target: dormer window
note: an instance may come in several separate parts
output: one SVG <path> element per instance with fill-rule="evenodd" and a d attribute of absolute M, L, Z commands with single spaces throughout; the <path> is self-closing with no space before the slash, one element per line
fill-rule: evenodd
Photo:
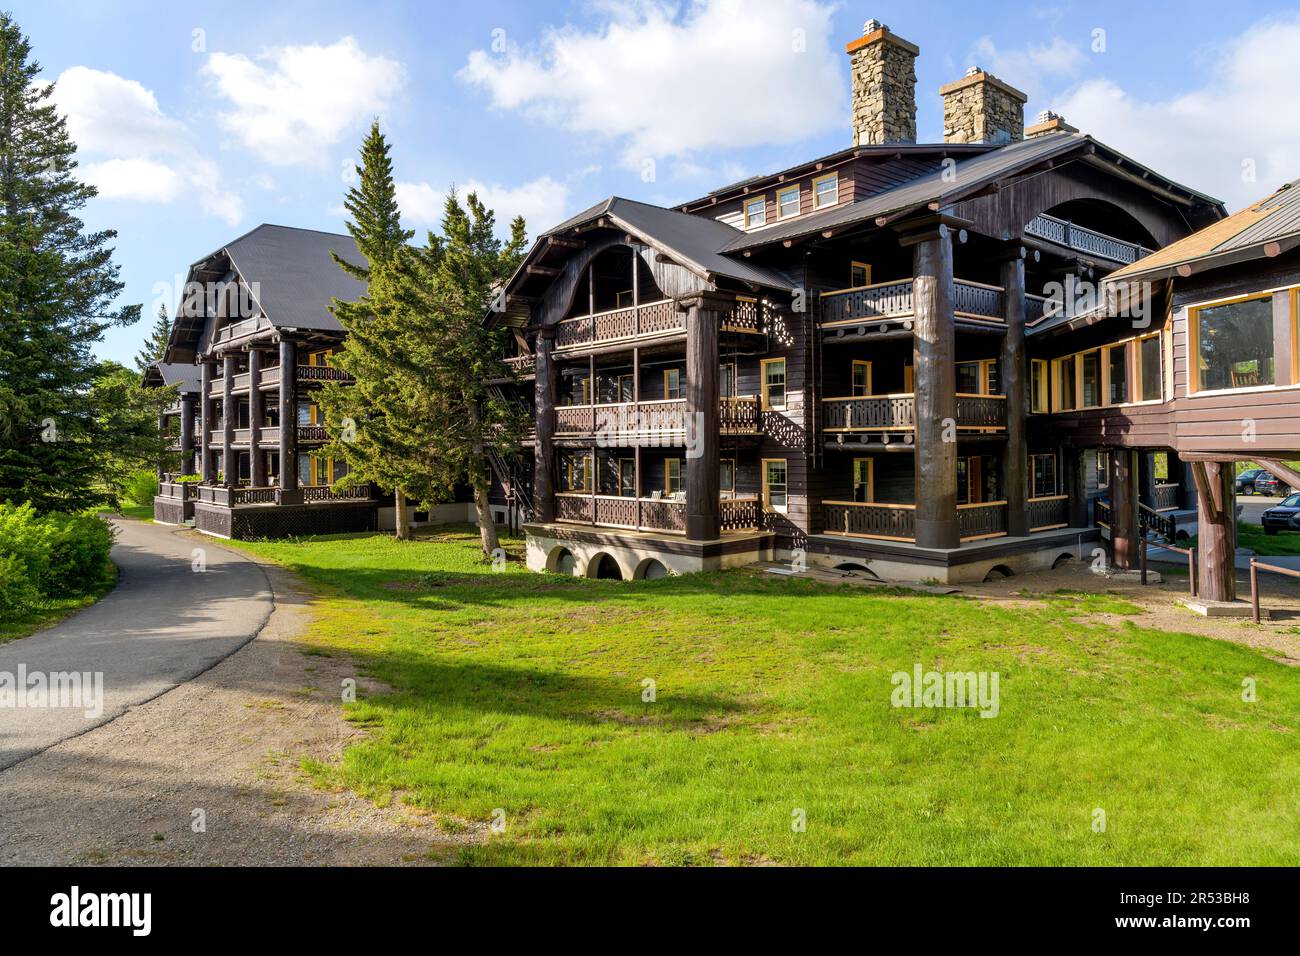
<path fill-rule="evenodd" d="M 784 219 L 797 215 L 800 210 L 800 190 L 798 185 L 779 190 L 777 196 L 778 217 Z"/>
<path fill-rule="evenodd" d="M 813 192 L 813 203 L 814 209 L 820 209 L 838 203 L 838 173 L 832 173 L 814 179 L 812 184 Z"/>
<path fill-rule="evenodd" d="M 745 227 L 750 228 L 765 225 L 766 221 L 766 210 L 765 195 L 745 200 L 744 209 Z"/>

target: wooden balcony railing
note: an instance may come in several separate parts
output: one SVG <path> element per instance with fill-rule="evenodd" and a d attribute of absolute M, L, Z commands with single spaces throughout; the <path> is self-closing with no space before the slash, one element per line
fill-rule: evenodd
<path fill-rule="evenodd" d="M 349 383 L 353 381 L 352 376 L 340 369 L 325 365 L 311 365 L 299 364 L 296 368 L 296 380 L 300 383 L 335 382 L 345 382 Z"/>
<path fill-rule="evenodd" d="M 915 526 L 914 519 L 915 505 L 911 504 L 824 500 L 822 504 L 824 533 L 898 541 L 915 541 Z"/>
<path fill-rule="evenodd" d="M 667 299 L 636 306 L 630 306 L 564 320 L 557 324 L 555 343 L 556 350 L 575 348 L 600 342 L 608 342 L 648 335 L 656 335 L 679 330 L 685 326 L 685 313 L 678 310 L 673 300 Z"/>
<path fill-rule="evenodd" d="M 629 440 L 660 436 L 680 436 L 686 432 L 686 401 L 682 399 L 663 399 L 630 403 L 560 406 L 556 408 L 556 435 L 565 437 L 584 436 L 601 436 L 616 444 L 621 439 Z M 725 434 L 757 434 L 761 429 L 761 413 L 759 399 L 752 397 L 727 397 L 720 400 L 719 431 Z"/>
<path fill-rule="evenodd" d="M 1174 483 L 1159 483 L 1154 486 L 1152 507 L 1157 511 L 1177 510 L 1178 506 L 1178 495 L 1179 485 Z"/>
<path fill-rule="evenodd" d="M 558 521 L 632 530 L 663 531 L 673 533 L 685 533 L 685 502 L 674 500 L 610 496 L 568 492 L 556 494 L 556 517 Z"/>
<path fill-rule="evenodd" d="M 824 293 L 820 296 L 822 324 L 832 324 L 908 317 L 914 314 L 914 284 L 912 278 Z M 1002 287 L 965 280 L 954 280 L 954 314 L 960 317 L 995 322 L 1005 322 L 1004 293 Z"/>
<path fill-rule="evenodd" d="M 760 512 L 759 499 L 755 496 L 743 496 L 745 497 L 725 498 L 720 501 L 719 510 L 720 526 L 723 532 L 737 532 L 758 530 L 760 521 Z"/>
<path fill-rule="evenodd" d="M 1003 536 L 1007 535 L 1007 501 L 999 501 L 959 504 L 957 508 L 959 534 L 962 541 Z"/>
<path fill-rule="evenodd" d="M 1096 231 L 1078 226 L 1069 221 L 1048 215 L 1042 214 L 1030 221 L 1025 228 L 1026 233 L 1072 249 L 1094 255 L 1127 265 L 1147 255 L 1153 251 L 1139 244 L 1118 239 Z"/>
<path fill-rule="evenodd" d="M 303 502 L 364 500 L 369 499 L 371 495 L 369 485 L 345 486 L 336 491 L 330 486 L 324 485 L 306 486 L 301 487 Z"/>
<path fill-rule="evenodd" d="M 192 500 L 195 496 L 194 489 L 198 487 L 197 483 L 189 482 L 179 482 L 164 480 L 159 483 L 158 496 L 178 499 L 182 501 Z"/>
<path fill-rule="evenodd" d="M 1053 495 L 1028 499 L 1028 511 L 1029 527 L 1031 532 L 1041 531 L 1068 526 L 1068 495 Z"/>
<path fill-rule="evenodd" d="M 761 403 L 757 397 L 737 396 L 739 397 L 723 397 L 720 402 L 720 430 L 725 434 L 758 434 L 761 430 Z"/>
<path fill-rule="evenodd" d="M 915 397 L 912 392 L 877 396 L 831 397 L 822 399 L 822 427 L 825 432 L 913 431 L 915 427 Z M 980 395 L 959 393 L 956 398 L 957 410 L 957 427 L 963 429 L 1000 429 L 1006 426 L 1006 401 L 1003 395 Z"/>

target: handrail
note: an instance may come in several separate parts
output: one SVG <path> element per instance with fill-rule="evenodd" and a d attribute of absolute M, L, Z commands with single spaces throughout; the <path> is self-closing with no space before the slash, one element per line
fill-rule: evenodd
<path fill-rule="evenodd" d="M 621 306 L 597 312 L 587 313 L 560 320 L 556 324 L 563 324 L 591 319 L 620 312 L 652 306 L 673 301 L 670 297 L 657 300 Z"/>
<path fill-rule="evenodd" d="M 1300 578 L 1300 571 L 1275 565 L 1260 562 L 1253 556 L 1250 561 L 1252 619 L 1255 624 L 1260 623 L 1260 615 L 1258 571 L 1263 570 L 1296 578 Z"/>
<path fill-rule="evenodd" d="M 1009 503 L 1005 500 L 993 500 L 995 501 L 971 502 L 956 505 L 958 510 L 983 507 L 1003 506 Z"/>
<path fill-rule="evenodd" d="M 867 395 L 854 396 L 824 397 L 820 400 L 824 402 L 857 401 L 867 399 L 888 399 L 915 398 L 915 392 L 906 392 L 904 393 L 879 393 Z"/>
<path fill-rule="evenodd" d="M 1062 494 L 1062 495 L 1041 496 L 1027 498 L 1028 502 L 1036 502 L 1062 500 L 1067 500 L 1070 496 Z"/>
<path fill-rule="evenodd" d="M 872 507 L 881 508 L 889 508 L 903 510 L 915 510 L 916 504 L 880 502 L 863 502 L 823 499 L 822 503 L 831 505 L 842 506 Z"/>

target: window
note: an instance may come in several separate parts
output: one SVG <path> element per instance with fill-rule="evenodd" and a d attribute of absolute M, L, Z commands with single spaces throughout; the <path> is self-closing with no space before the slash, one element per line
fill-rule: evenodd
<path fill-rule="evenodd" d="M 616 378 L 616 390 L 615 397 L 617 402 L 626 403 L 631 403 L 634 399 L 634 386 L 632 374 L 619 374 Z"/>
<path fill-rule="evenodd" d="M 723 458 L 719 464 L 719 485 L 721 496 L 725 498 L 735 497 L 736 463 L 735 459 Z"/>
<path fill-rule="evenodd" d="M 1047 412 L 1049 408 L 1049 368 L 1047 360 L 1033 359 L 1030 366 L 1031 411 L 1036 413 Z"/>
<path fill-rule="evenodd" d="M 1129 401 L 1128 378 L 1128 345 L 1117 345 L 1105 349 L 1107 377 L 1108 375 L 1107 404 L 1122 404 Z"/>
<path fill-rule="evenodd" d="M 589 482 L 590 476 L 589 459 L 588 455 L 572 454 L 565 457 L 562 462 L 564 485 L 564 490 L 570 492 L 587 492 L 592 489 Z"/>
<path fill-rule="evenodd" d="M 665 469 L 664 480 L 664 489 L 667 494 L 674 494 L 681 492 L 684 488 L 685 464 L 681 458 L 667 458 L 664 462 Z"/>
<path fill-rule="evenodd" d="M 874 460 L 870 458 L 856 458 L 853 462 L 853 477 L 852 502 L 870 502 L 874 500 Z"/>
<path fill-rule="evenodd" d="M 1152 460 L 1152 474 L 1156 483 L 1169 483 L 1168 453 L 1164 452 L 1154 452 Z"/>
<path fill-rule="evenodd" d="M 787 507 L 787 462 L 783 459 L 764 459 L 763 464 L 763 504 L 766 509 L 784 513 Z"/>
<path fill-rule="evenodd" d="M 872 366 L 870 361 L 854 360 L 852 366 L 851 394 L 854 398 L 872 395 Z"/>
<path fill-rule="evenodd" d="M 737 370 L 735 362 L 721 365 L 720 373 L 720 395 L 723 397 L 737 397 Z"/>
<path fill-rule="evenodd" d="M 1082 354 L 1081 361 L 1082 405 L 1086 408 L 1102 405 L 1100 350 L 1095 350 Z"/>
<path fill-rule="evenodd" d="M 346 477 L 350 472 L 350 468 L 346 460 L 330 458 L 331 480 L 335 482 L 339 481 Z"/>
<path fill-rule="evenodd" d="M 797 215 L 800 210 L 800 190 L 797 185 L 789 188 L 782 189 L 777 192 L 777 208 L 778 218 L 787 218 Z"/>
<path fill-rule="evenodd" d="M 744 221 L 746 229 L 766 224 L 766 212 L 765 195 L 744 201 Z"/>
<path fill-rule="evenodd" d="M 1057 456 L 1053 453 L 1046 454 L 1035 454 L 1030 456 L 1030 498 L 1036 498 L 1058 495 L 1057 470 Z"/>
<path fill-rule="evenodd" d="M 1106 488 L 1109 484 L 1110 456 L 1109 450 L 1099 449 L 1095 455 L 1095 470 L 1096 484 L 1098 488 Z"/>
<path fill-rule="evenodd" d="M 997 371 L 995 359 L 982 360 L 956 363 L 956 391 L 961 394 L 989 395 L 997 393 Z"/>
<path fill-rule="evenodd" d="M 1161 354 L 1161 344 L 1159 334 L 1138 340 L 1138 350 L 1140 401 L 1159 401 L 1162 397 Z"/>
<path fill-rule="evenodd" d="M 318 412 L 317 406 L 313 403 L 299 403 L 297 414 L 297 424 L 300 426 L 307 426 L 317 424 Z"/>
<path fill-rule="evenodd" d="M 620 458 L 617 463 L 618 495 L 624 497 L 634 497 L 636 493 L 635 482 L 635 458 Z"/>
<path fill-rule="evenodd" d="M 850 287 L 855 288 L 866 286 L 871 284 L 871 265 L 857 261 L 851 261 Z"/>
<path fill-rule="evenodd" d="M 311 486 L 313 483 L 313 467 L 314 461 L 310 456 L 304 455 L 300 455 L 298 460 L 299 484 L 303 486 Z"/>
<path fill-rule="evenodd" d="M 812 183 L 814 208 L 818 209 L 838 203 L 838 173 L 831 173 L 814 179 Z"/>
<path fill-rule="evenodd" d="M 1275 383 L 1272 295 L 1266 295 L 1221 305 L 1192 309 L 1190 324 L 1195 345 L 1193 352 L 1196 358 L 1194 386 L 1196 390 L 1219 390 L 1271 385 Z"/>
<path fill-rule="evenodd" d="M 664 399 L 684 399 L 684 387 L 682 379 L 682 370 L 678 368 L 673 368 L 664 370 Z"/>
<path fill-rule="evenodd" d="M 1076 356 L 1070 356 L 1055 361 L 1056 373 L 1055 379 L 1058 391 L 1056 404 L 1058 410 L 1070 410 L 1075 408 L 1077 399 L 1076 390 L 1077 379 L 1076 368 Z"/>
<path fill-rule="evenodd" d="M 914 390 L 914 369 L 912 364 L 909 363 L 904 365 L 903 374 L 904 372 L 904 393 L 912 393 Z"/>
<path fill-rule="evenodd" d="M 764 408 L 783 409 L 786 403 L 786 359 L 771 359 L 762 361 L 762 403 Z"/>

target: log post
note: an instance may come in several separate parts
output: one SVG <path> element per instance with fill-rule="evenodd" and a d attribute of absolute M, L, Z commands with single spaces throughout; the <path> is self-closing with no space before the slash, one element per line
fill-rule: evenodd
<path fill-rule="evenodd" d="M 1006 445 L 1002 458 L 1002 494 L 1007 502 L 1007 531 L 1009 536 L 1022 537 L 1029 533 L 1026 427 L 1028 393 L 1025 382 L 1027 362 L 1025 350 L 1025 289 L 1024 250 L 1020 247 L 1018 255 L 1003 262 L 1000 278 L 1004 289 L 1004 315 L 1007 327 L 1001 343 L 1000 366 L 1006 409 Z"/>
<path fill-rule="evenodd" d="M 1067 492 L 1069 496 L 1068 505 L 1068 519 L 1070 527 L 1081 528 L 1089 527 L 1087 471 L 1087 456 L 1085 450 L 1066 445 L 1062 452 L 1064 460 L 1062 464 Z"/>
<path fill-rule="evenodd" d="M 555 473 L 554 444 L 556 387 L 557 370 L 552 350 L 555 332 L 554 327 L 545 327 L 537 330 L 535 350 L 535 385 L 536 439 L 534 469 L 535 520 L 542 524 L 555 521 L 554 479 Z"/>
<path fill-rule="evenodd" d="M 194 399 L 192 394 L 185 394 L 180 397 L 181 417 L 180 428 L 181 462 L 182 474 L 188 474 L 193 470 L 194 462 Z"/>
<path fill-rule="evenodd" d="M 916 458 L 915 537 L 918 546 L 933 548 L 957 548 L 960 542 L 956 503 L 956 405 L 953 252 L 949 227 L 941 224 L 927 235 L 913 240 L 914 373 Z"/>
<path fill-rule="evenodd" d="M 213 376 L 213 362 L 205 359 L 200 365 L 200 423 L 201 427 L 200 444 L 200 474 L 202 482 L 206 483 L 215 479 L 215 471 L 213 467 L 211 436 L 215 423 L 212 400 L 210 394 Z"/>
<path fill-rule="evenodd" d="M 685 442 L 687 465 L 686 488 L 686 536 L 688 540 L 707 541 L 718 539 L 720 532 L 719 503 L 720 490 L 719 369 L 719 332 L 722 312 L 729 304 L 718 296 L 699 294 L 680 299 L 679 308 L 687 309 Z"/>
<path fill-rule="evenodd" d="M 1137 511 L 1136 478 L 1133 460 L 1135 453 L 1132 449 L 1115 447 L 1110 452 L 1110 525 L 1112 566 L 1120 570 L 1129 570 L 1136 566 L 1139 530 Z"/>
<path fill-rule="evenodd" d="M 1197 487 L 1198 529 L 1199 596 L 1205 600 L 1229 602 L 1236 600 L 1235 559 L 1235 493 L 1231 462 L 1197 461 L 1192 463 L 1193 476 Z"/>
<path fill-rule="evenodd" d="M 280 345 L 279 420 L 279 487 L 281 492 L 296 492 L 299 486 L 298 472 L 296 382 L 297 349 L 295 341 L 282 337 Z"/>
<path fill-rule="evenodd" d="M 227 353 L 223 358 L 222 403 L 222 460 L 223 484 L 229 488 L 238 484 L 238 465 L 233 447 L 235 426 L 237 422 L 237 415 L 232 391 L 236 365 L 234 354 Z"/>
<path fill-rule="evenodd" d="M 264 397 L 260 389 L 262 365 L 262 352 L 254 348 L 249 353 L 248 359 L 250 386 L 249 411 L 249 430 L 250 480 L 253 487 L 265 487 L 267 483 L 265 461 L 265 457 L 260 447 L 260 427 L 264 419 Z"/>

